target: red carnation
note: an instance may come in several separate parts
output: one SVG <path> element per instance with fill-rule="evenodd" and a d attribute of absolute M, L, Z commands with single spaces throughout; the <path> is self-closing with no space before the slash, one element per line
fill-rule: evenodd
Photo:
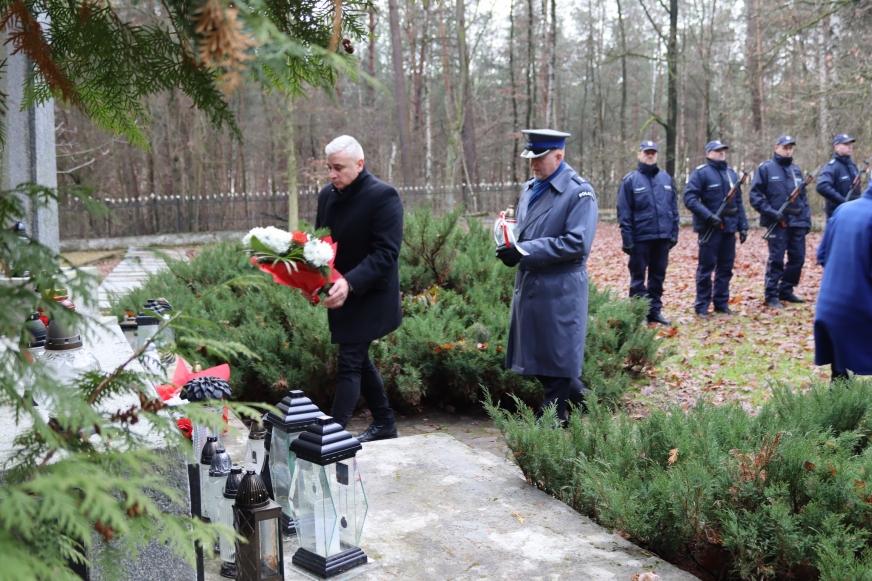
<path fill-rule="evenodd" d="M 305 245 L 308 241 L 308 235 L 304 232 L 296 231 L 292 233 L 292 239 L 294 243 L 301 245 Z"/>

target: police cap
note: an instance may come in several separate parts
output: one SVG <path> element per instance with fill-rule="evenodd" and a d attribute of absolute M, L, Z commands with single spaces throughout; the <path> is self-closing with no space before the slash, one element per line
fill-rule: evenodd
<path fill-rule="evenodd" d="M 725 144 L 719 140 L 713 140 L 706 144 L 705 149 L 705 153 L 717 150 L 725 149 L 729 149 L 729 146 Z"/>
<path fill-rule="evenodd" d="M 552 150 L 565 148 L 565 141 L 571 134 L 548 129 L 527 129 L 522 131 L 526 139 L 526 143 L 525 150 L 521 153 L 521 157 L 529 159 L 541 157 L 547 154 Z"/>
<path fill-rule="evenodd" d="M 852 143 L 856 141 L 855 139 L 851 137 L 847 134 L 839 134 L 834 137 L 832 141 L 833 146 L 840 144 L 848 143 Z"/>
<path fill-rule="evenodd" d="M 782 135 L 777 139 L 775 144 L 778 146 L 782 146 L 796 143 L 795 139 L 790 135 Z"/>
<path fill-rule="evenodd" d="M 640 144 L 639 151 L 651 150 L 655 151 L 659 151 L 657 144 L 654 142 L 649 140 L 645 140 Z"/>

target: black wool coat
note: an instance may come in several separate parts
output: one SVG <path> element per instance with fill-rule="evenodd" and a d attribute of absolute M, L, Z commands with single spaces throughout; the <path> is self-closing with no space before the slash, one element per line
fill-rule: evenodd
<path fill-rule="evenodd" d="M 332 344 L 362 343 L 376 340 L 397 329 L 402 322 L 401 301 L 399 285 L 398 261 L 403 233 L 403 207 L 397 191 L 394 187 L 376 178 L 364 168 L 357 178 L 341 193 L 331 184 L 319 191 L 316 228 L 330 227 L 332 240 L 338 244 L 334 268 L 343 275 L 352 288 L 345 303 L 340 308 L 328 310 L 328 318 Z"/>

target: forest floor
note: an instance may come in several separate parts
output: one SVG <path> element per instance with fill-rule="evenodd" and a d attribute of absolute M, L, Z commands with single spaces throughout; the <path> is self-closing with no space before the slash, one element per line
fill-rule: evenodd
<path fill-rule="evenodd" d="M 715 315 L 707 320 L 696 317 L 694 312 L 695 282 L 698 255 L 697 235 L 688 227 L 682 227 L 678 245 L 672 250 L 664 286 L 663 315 L 674 324 L 661 330 L 663 360 L 639 378 L 634 389 L 625 396 L 625 404 L 631 414 L 646 414 L 649 406 L 680 404 L 685 410 L 702 398 L 717 403 L 738 402 L 749 411 L 754 411 L 770 396 L 772 386 L 781 383 L 800 389 L 816 379 L 829 379 L 829 367 L 814 366 L 813 321 L 816 301 L 823 269 L 815 263 L 815 253 L 822 236 L 822 232 L 811 232 L 806 239 L 806 259 L 800 283 L 794 292 L 809 301 L 800 305 L 785 303 L 781 310 L 765 307 L 763 299 L 764 275 L 769 251 L 761 229 L 751 228 L 746 244 L 738 244 L 731 290 L 730 307 L 737 315 Z M 588 264 L 591 281 L 600 287 L 609 287 L 623 297 L 627 294 L 629 286 L 627 257 L 621 250 L 620 230 L 616 223 L 600 222 Z"/>

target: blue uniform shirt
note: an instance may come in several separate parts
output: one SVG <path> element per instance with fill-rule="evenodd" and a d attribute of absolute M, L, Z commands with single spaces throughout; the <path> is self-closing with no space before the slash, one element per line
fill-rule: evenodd
<path fill-rule="evenodd" d="M 760 213 L 760 225 L 767 228 L 774 222 L 778 211 L 794 189 L 804 183 L 804 177 L 800 168 L 792 163 L 792 158 L 786 158 L 774 153 L 772 160 L 768 160 L 759 166 L 752 181 L 749 196 L 751 206 Z M 800 214 L 796 216 L 785 214 L 785 219 L 789 228 L 811 228 L 811 218 L 806 189 L 803 184 L 793 206 L 800 208 Z"/>
<path fill-rule="evenodd" d="M 738 181 L 738 177 L 734 171 L 728 167 L 725 161 L 709 160 L 705 164 L 698 166 L 691 175 L 685 188 L 683 198 L 684 204 L 693 214 L 693 228 L 695 232 L 705 232 L 709 227 L 705 220 L 716 213 L 726 198 L 730 190 Z M 724 215 L 720 217 L 724 224 L 724 233 L 730 233 L 748 230 L 748 223 L 742 199 L 741 186 L 731 202 L 725 209 Z"/>
<path fill-rule="evenodd" d="M 817 179 L 816 191 L 826 199 L 825 209 L 826 215 L 829 219 L 836 207 L 845 202 L 851 190 L 851 186 L 858 170 L 851 157 L 834 154 L 833 158 L 825 165 Z M 856 191 L 852 197 L 856 199 L 860 192 Z"/>

